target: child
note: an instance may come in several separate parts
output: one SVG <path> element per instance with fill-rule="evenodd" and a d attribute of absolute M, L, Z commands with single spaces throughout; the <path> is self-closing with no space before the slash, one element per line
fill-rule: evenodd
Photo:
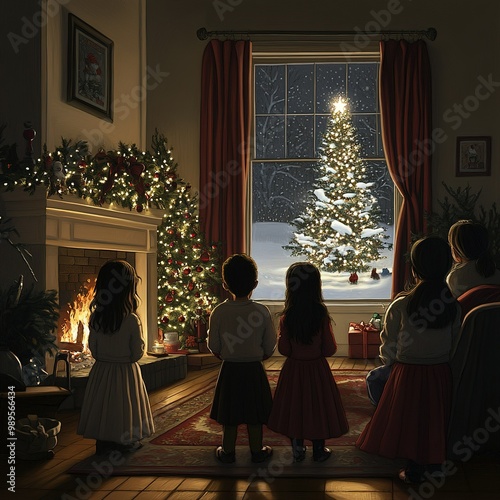
<path fill-rule="evenodd" d="M 136 313 L 139 302 L 137 291 L 138 277 L 134 268 L 127 261 L 113 260 L 103 265 L 99 272 L 90 308 L 91 312 L 90 322 L 89 347 L 96 361 L 91 370 L 86 388 L 78 429 L 78 433 L 87 438 L 96 439 L 96 453 L 100 455 L 115 450 L 125 453 L 140 447 L 139 440 L 150 435 L 155 431 L 147 393 L 137 361 L 143 356 L 144 350 L 141 323 Z"/>
<path fill-rule="evenodd" d="M 235 254 L 227 259 L 222 266 L 223 287 L 231 294 L 231 299 L 225 301 L 214 309 L 209 319 L 208 346 L 213 354 L 223 360 L 215 391 L 210 417 L 223 425 L 223 443 L 216 450 L 216 458 L 223 463 L 233 463 L 235 459 L 235 447 L 238 424 L 247 424 L 252 461 L 256 463 L 263 462 L 271 456 L 273 449 L 269 446 L 262 446 L 262 425 L 267 422 L 272 403 L 272 395 L 267 377 L 261 362 L 273 354 L 276 344 L 276 334 L 269 310 L 265 306 L 249 299 L 257 283 L 257 266 L 253 259 L 243 254 Z"/>
<path fill-rule="evenodd" d="M 496 267 L 490 252 L 488 231 L 483 225 L 467 220 L 461 220 L 452 225 L 448 234 L 448 240 L 455 263 L 446 280 L 449 287 L 454 297 L 458 297 L 470 289 L 480 285 L 500 285 L 500 272 Z"/>
<path fill-rule="evenodd" d="M 448 362 L 458 339 L 460 327 L 460 310 L 445 282 L 452 260 L 450 249 L 445 240 L 435 237 L 429 237 L 416 241 L 411 250 L 410 257 L 413 274 L 417 283 L 410 291 L 399 294 L 387 310 L 381 340 L 380 356 L 385 365 L 391 365 L 392 369 L 373 417 L 355 443 L 361 450 L 391 458 L 405 458 L 409 460 L 406 467 L 400 471 L 399 476 L 404 482 L 423 482 L 425 472 L 438 472 L 441 464 L 446 458 L 446 435 L 452 395 L 452 377 Z"/>
<path fill-rule="evenodd" d="M 321 286 L 321 278 L 318 269 L 312 264 L 299 262 L 291 265 L 286 273 L 286 296 L 284 309 L 280 318 L 278 348 L 280 353 L 287 357 L 280 374 L 270 417 L 268 423 L 270 429 L 290 437 L 293 451 L 294 461 L 299 462 L 305 459 L 304 438 L 313 442 L 313 459 L 318 462 L 323 462 L 331 456 L 331 450 L 325 447 L 325 439 L 344 435 L 348 430 L 348 424 L 337 386 L 325 357 L 333 355 L 337 349 L 328 312 L 323 300 Z"/>

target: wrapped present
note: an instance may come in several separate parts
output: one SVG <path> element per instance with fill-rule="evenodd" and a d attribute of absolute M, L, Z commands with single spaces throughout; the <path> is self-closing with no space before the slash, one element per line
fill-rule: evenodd
<path fill-rule="evenodd" d="M 380 331 L 371 324 L 362 322 L 358 323 L 353 322 L 349 323 L 348 339 L 349 351 L 349 357 L 359 359 L 375 358 L 379 356 L 379 347 L 381 343 L 380 338 Z"/>

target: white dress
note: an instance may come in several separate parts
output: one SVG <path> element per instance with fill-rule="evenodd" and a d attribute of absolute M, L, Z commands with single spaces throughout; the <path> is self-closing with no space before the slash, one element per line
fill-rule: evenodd
<path fill-rule="evenodd" d="M 134 313 L 123 319 L 120 329 L 112 334 L 103 334 L 91 329 L 89 335 L 89 348 L 96 361 L 91 370 L 87 384 L 77 432 L 86 438 L 128 444 L 149 436 L 154 432 L 154 424 L 148 396 L 138 363 L 144 352 L 144 345 L 140 320 Z"/>

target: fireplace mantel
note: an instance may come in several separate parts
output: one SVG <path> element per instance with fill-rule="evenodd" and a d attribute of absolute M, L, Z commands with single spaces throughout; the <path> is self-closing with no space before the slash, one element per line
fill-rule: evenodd
<path fill-rule="evenodd" d="M 89 200 L 84 200 L 72 195 L 66 195 L 62 198 L 56 197 L 47 198 L 45 189 L 39 189 L 32 195 L 20 190 L 0 194 L 0 214 L 11 219 L 20 235 L 20 241 L 33 253 L 33 268 L 39 280 L 36 287 L 59 290 L 58 267 L 58 247 L 135 252 L 135 266 L 141 279 L 138 292 L 141 298 L 139 313 L 143 321 L 144 333 L 149 347 L 157 336 L 157 227 L 161 224 L 163 212 L 159 210 L 146 210 L 140 213 L 117 206 L 96 206 Z M 12 275 L 27 274 L 21 259 L 13 254 L 8 259 L 14 268 Z M 11 275 L 4 278 L 12 280 Z"/>

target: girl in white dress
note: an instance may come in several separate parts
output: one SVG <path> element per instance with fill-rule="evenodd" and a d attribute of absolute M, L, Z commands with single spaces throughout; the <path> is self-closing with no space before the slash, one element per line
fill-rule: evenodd
<path fill-rule="evenodd" d="M 140 320 L 136 313 L 138 306 L 137 284 L 139 279 L 133 266 L 123 260 L 112 260 L 103 265 L 98 275 L 91 305 L 89 348 L 96 361 L 90 372 L 81 413 L 77 432 L 87 438 L 96 439 L 96 454 L 102 454 L 115 450 L 125 453 L 140 447 L 140 440 L 151 435 L 154 431 L 154 424 L 146 388 L 137 362 L 143 355 L 145 345 L 142 336 L 142 329 Z"/>

